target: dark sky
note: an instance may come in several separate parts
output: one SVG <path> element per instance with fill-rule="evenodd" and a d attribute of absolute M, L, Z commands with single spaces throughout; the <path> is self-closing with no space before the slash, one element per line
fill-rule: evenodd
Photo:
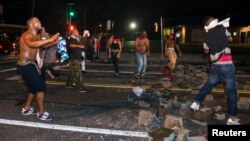
<path fill-rule="evenodd" d="M 67 3 L 72 2 L 76 4 L 71 8 L 75 10 L 76 15 L 72 18 L 72 22 L 78 26 L 80 30 L 83 30 L 84 24 L 84 12 L 86 15 L 86 28 L 92 28 L 101 23 L 105 24 L 108 19 L 113 20 L 115 23 L 116 30 L 120 30 L 121 32 L 125 32 L 130 21 L 136 21 L 141 29 L 146 28 L 150 28 L 153 24 L 155 22 L 159 21 L 159 17 L 161 16 L 165 18 L 176 18 L 194 16 L 208 16 L 208 15 L 225 17 L 233 15 L 249 15 L 248 5 L 246 4 L 246 0 L 175 0 L 148 0 L 150 1 L 142 0 L 35 0 L 34 11 L 34 16 L 37 16 L 41 20 L 43 25 L 51 32 L 62 31 L 66 28 L 67 14 Z M 20 24 L 24 25 L 27 19 L 32 16 L 32 4 L 33 0 L 1 0 L 3 5 L 3 14 L 0 18 L 2 22 L 16 24 Z"/>

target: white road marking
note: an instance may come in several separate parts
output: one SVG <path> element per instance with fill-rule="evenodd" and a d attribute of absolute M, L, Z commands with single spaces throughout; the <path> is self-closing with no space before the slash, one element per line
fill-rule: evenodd
<path fill-rule="evenodd" d="M 96 70 L 86 70 L 86 72 L 100 73 L 114 73 L 114 71 L 110 71 Z M 121 74 L 132 74 L 135 72 L 129 71 L 120 71 Z M 159 72 L 147 72 L 147 74 L 162 74 Z M 63 71 L 68 71 L 68 69 L 57 69 Z"/>
<path fill-rule="evenodd" d="M 85 127 L 71 126 L 65 125 L 51 124 L 45 123 L 31 122 L 15 120 L 1 119 L 0 120 L 0 124 L 11 125 L 21 126 L 30 127 L 47 129 L 56 130 L 68 131 L 77 132 L 87 133 L 102 134 L 109 135 L 122 136 L 135 137 L 146 138 L 148 137 L 148 133 L 147 132 L 131 131 L 116 130 L 108 129 L 95 128 Z"/>
<path fill-rule="evenodd" d="M 22 77 L 20 75 L 16 75 L 5 79 L 6 80 L 22 80 Z"/>
<path fill-rule="evenodd" d="M 110 71 L 96 70 L 86 70 L 86 72 L 101 73 L 114 73 L 114 71 Z M 1 70 L 0 73 L 12 71 L 16 70 L 18 68 L 11 68 L 9 69 Z M 129 71 L 120 71 L 121 74 L 132 74 L 135 72 Z M 147 74 L 160 75 L 161 75 L 161 72 L 147 72 Z M 250 75 L 236 75 L 239 77 L 248 77 L 246 78 L 250 77 Z M 68 71 L 68 69 L 66 69 L 60 68 L 62 69 L 58 69 L 56 70 L 64 71 Z"/>
<path fill-rule="evenodd" d="M 18 68 L 13 68 L 9 69 L 1 70 L 0 73 L 5 72 L 16 70 Z"/>

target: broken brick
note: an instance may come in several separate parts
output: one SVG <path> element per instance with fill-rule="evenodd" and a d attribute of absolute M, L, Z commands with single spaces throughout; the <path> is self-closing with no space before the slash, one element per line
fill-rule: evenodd
<path fill-rule="evenodd" d="M 211 110 L 204 112 L 200 111 L 196 111 L 192 112 L 191 117 L 192 119 L 197 120 L 203 122 L 204 122 L 211 118 L 212 114 L 213 114 L 213 110 Z"/>
<path fill-rule="evenodd" d="M 171 129 L 176 126 L 176 127 L 183 128 L 183 121 L 182 117 L 174 116 L 176 115 L 169 115 L 171 114 L 165 116 L 165 118 L 164 127 L 168 129 Z"/>
<path fill-rule="evenodd" d="M 139 100 L 138 104 L 139 106 L 147 108 L 150 107 L 150 103 L 140 100 Z"/>
<path fill-rule="evenodd" d="M 220 112 L 222 109 L 222 107 L 218 105 L 218 106 L 213 107 L 214 112 Z"/>
<path fill-rule="evenodd" d="M 154 114 L 153 116 L 152 112 L 144 110 L 140 110 L 139 112 L 138 123 L 139 125 L 143 125 L 148 126 L 148 121 L 149 121 L 153 118 Z"/>
<path fill-rule="evenodd" d="M 154 129 L 151 129 L 148 133 L 149 135 L 148 140 L 151 141 L 164 141 L 164 138 L 169 136 L 170 134 L 174 132 L 173 130 L 164 128 L 165 127 L 158 127 Z"/>
<path fill-rule="evenodd" d="M 199 125 L 203 126 L 207 126 L 207 121 L 200 121 L 192 119 L 191 120 L 192 122 Z"/>
<path fill-rule="evenodd" d="M 213 101 L 213 96 L 211 95 L 206 95 L 205 100 L 206 101 Z"/>
<path fill-rule="evenodd" d="M 213 117 L 214 119 L 221 120 L 225 120 L 226 118 L 226 114 L 224 113 L 215 113 Z"/>
<path fill-rule="evenodd" d="M 248 103 L 238 102 L 237 105 L 238 109 L 244 110 L 248 110 L 249 108 L 249 104 Z"/>
<path fill-rule="evenodd" d="M 242 103 L 246 103 L 250 104 L 250 98 L 246 97 L 239 97 L 239 102 Z"/>
<path fill-rule="evenodd" d="M 250 90 L 250 84 L 246 84 L 244 85 L 243 86 L 243 90 Z"/>

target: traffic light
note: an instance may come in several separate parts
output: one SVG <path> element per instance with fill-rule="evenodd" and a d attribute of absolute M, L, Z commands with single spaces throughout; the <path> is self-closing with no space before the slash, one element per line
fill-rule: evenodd
<path fill-rule="evenodd" d="M 69 13 L 70 17 L 73 17 L 75 15 L 74 11 L 70 11 Z"/>
<path fill-rule="evenodd" d="M 74 30 L 74 26 L 72 25 L 69 27 L 70 31 L 73 31 Z"/>

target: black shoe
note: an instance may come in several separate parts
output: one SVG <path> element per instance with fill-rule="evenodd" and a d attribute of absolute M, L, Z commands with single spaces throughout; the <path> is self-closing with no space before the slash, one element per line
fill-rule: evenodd
<path fill-rule="evenodd" d="M 141 74 L 140 77 L 141 79 L 145 78 L 145 73 L 143 74 Z"/>
<path fill-rule="evenodd" d="M 115 76 L 118 77 L 119 77 L 119 73 L 115 73 Z"/>
<path fill-rule="evenodd" d="M 134 74 L 134 78 L 139 79 L 140 79 L 140 76 L 138 74 Z"/>
<path fill-rule="evenodd" d="M 65 87 L 71 89 L 75 87 L 71 85 L 70 86 L 66 85 L 65 85 Z"/>
<path fill-rule="evenodd" d="M 59 81 L 61 77 L 61 75 L 60 75 L 56 77 L 55 76 L 56 81 Z"/>
<path fill-rule="evenodd" d="M 86 71 L 82 71 L 82 73 L 88 73 Z"/>

